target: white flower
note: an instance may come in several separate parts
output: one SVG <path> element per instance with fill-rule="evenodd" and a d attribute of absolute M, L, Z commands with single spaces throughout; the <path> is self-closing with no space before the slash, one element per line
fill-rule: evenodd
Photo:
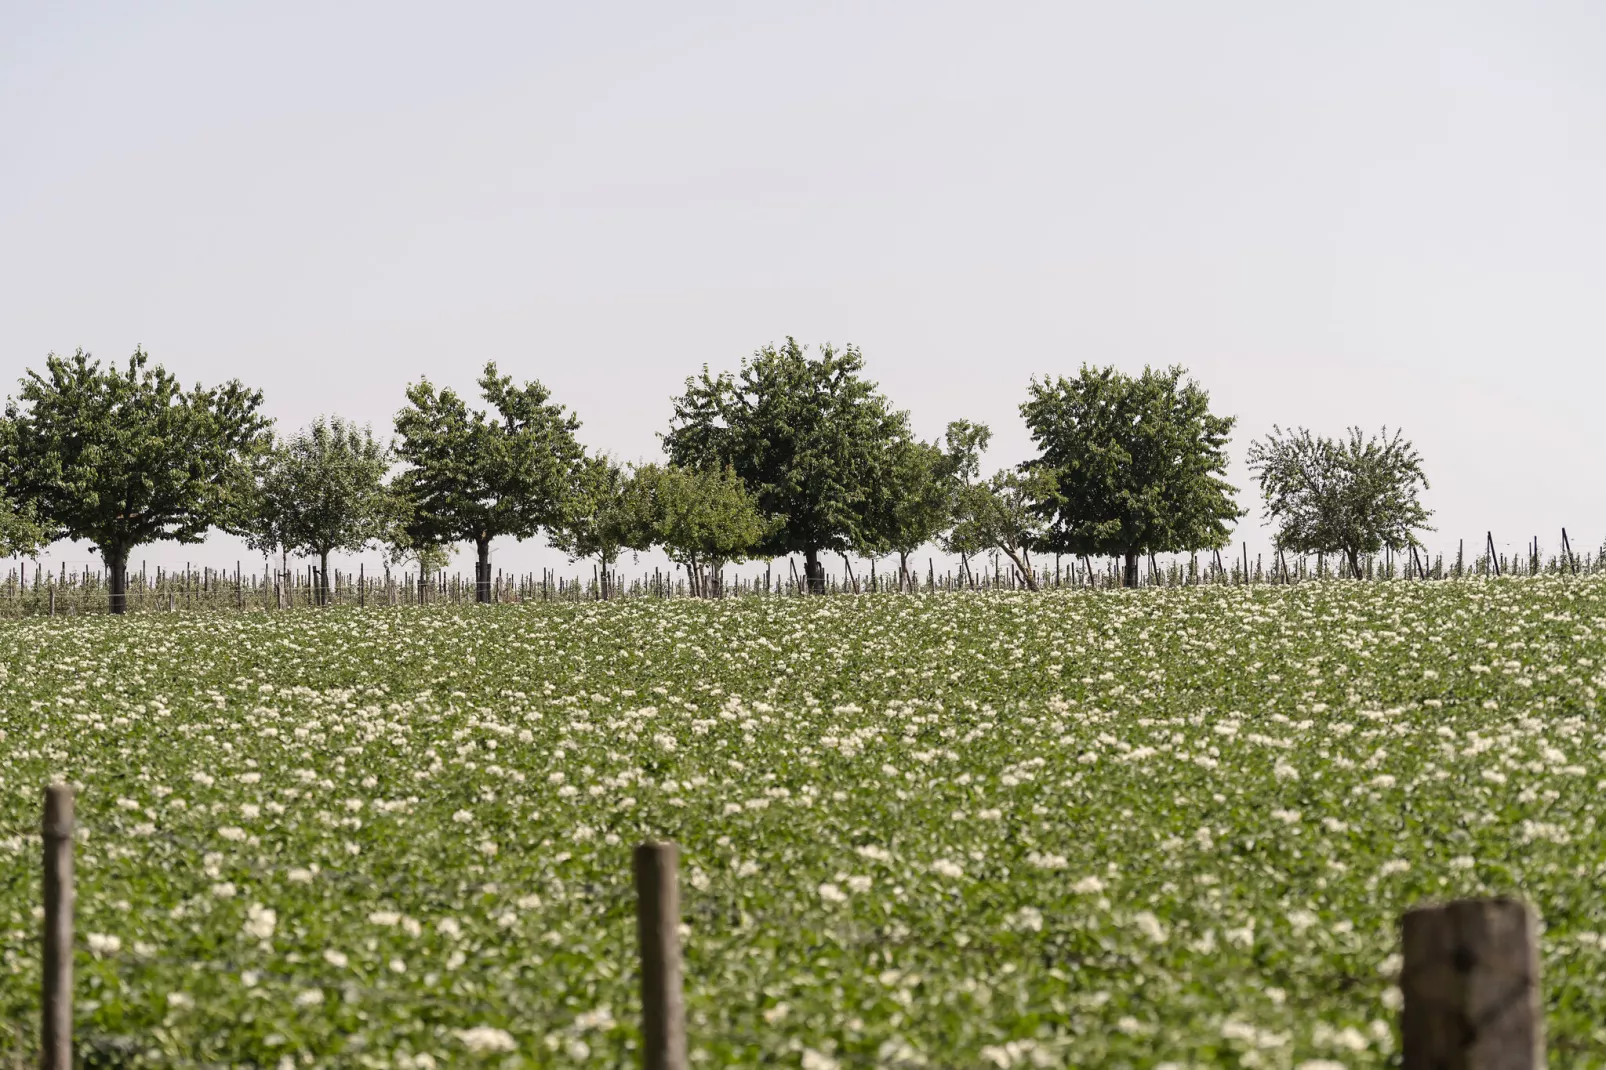
<path fill-rule="evenodd" d="M 1307 929 L 1315 925 L 1319 919 L 1316 914 L 1308 910 L 1297 909 L 1289 912 L 1287 917 L 1290 925 L 1294 930 L 1296 934 L 1301 934 Z"/>
<path fill-rule="evenodd" d="M 832 883 L 821 883 L 817 889 L 819 897 L 823 902 L 830 904 L 838 904 L 846 902 L 849 897 L 836 885 Z"/>
<path fill-rule="evenodd" d="M 186 1009 L 194 1006 L 193 1000 L 189 995 L 179 992 L 167 993 L 166 1002 L 170 1008 L 181 1009 Z"/>
<path fill-rule="evenodd" d="M 270 940 L 275 931 L 277 918 L 275 911 L 258 903 L 253 903 L 248 907 L 246 920 L 243 926 L 245 934 L 259 940 Z"/>
<path fill-rule="evenodd" d="M 1070 887 L 1072 892 L 1079 894 L 1097 894 L 1105 891 L 1105 884 L 1101 879 L 1095 876 L 1089 876 L 1078 881 Z"/>
<path fill-rule="evenodd" d="M 325 1000 L 324 992 L 320 989 L 315 988 L 305 990 L 297 994 L 293 1002 L 295 1006 L 306 1007 L 321 1005 Z"/>
<path fill-rule="evenodd" d="M 1154 914 L 1149 911 L 1139 911 L 1133 919 L 1140 932 L 1156 943 L 1164 943 L 1167 938 L 1167 932 Z"/>
<path fill-rule="evenodd" d="M 956 879 L 964 877 L 964 869 L 959 865 L 949 860 L 942 859 L 932 863 L 931 870 L 941 876 Z"/>
<path fill-rule="evenodd" d="M 1035 868 L 1050 870 L 1061 870 L 1067 867 L 1069 861 L 1063 856 L 1032 851 L 1027 854 L 1027 863 Z"/>
<path fill-rule="evenodd" d="M 118 952 L 121 947 L 120 939 L 116 936 L 94 933 L 87 935 L 87 943 L 90 951 L 97 956 L 104 954 L 112 954 Z"/>
<path fill-rule="evenodd" d="M 210 890 L 211 893 L 214 897 L 224 899 L 233 898 L 237 893 L 236 886 L 231 882 L 222 882 L 213 885 Z"/>
<path fill-rule="evenodd" d="M 850 891 L 857 894 L 861 894 L 869 892 L 873 884 L 872 878 L 861 875 L 849 876 L 847 881 Z"/>
<path fill-rule="evenodd" d="M 1006 927 L 1023 932 L 1041 932 L 1043 925 L 1043 915 L 1036 907 L 1025 906 L 1009 916 L 1006 920 Z"/>
<path fill-rule="evenodd" d="M 237 827 L 226 826 L 218 829 L 218 834 L 222 839 L 237 842 L 243 841 L 248 837 L 244 830 Z"/>
<path fill-rule="evenodd" d="M 472 813 L 465 809 L 460 809 L 452 814 L 452 821 L 458 823 L 468 823 L 472 822 L 474 818 Z"/>
<path fill-rule="evenodd" d="M 323 958 L 331 965 L 337 968 L 345 968 L 349 961 L 348 956 L 341 952 L 333 949 L 326 949 L 323 953 Z"/>
<path fill-rule="evenodd" d="M 474 1053 L 497 1053 L 514 1051 L 516 1047 L 513 1037 L 507 1031 L 484 1025 L 455 1031 L 455 1035 L 468 1050 Z"/>
<path fill-rule="evenodd" d="M 575 1028 L 583 1031 L 612 1029 L 616 1023 L 608 1005 L 601 1005 L 593 1010 L 577 1015 L 574 1020 Z"/>
<path fill-rule="evenodd" d="M 396 926 L 402 918 L 399 913 L 391 911 L 376 911 L 369 914 L 367 920 L 372 924 L 384 926 Z"/>
<path fill-rule="evenodd" d="M 1387 877 L 1397 873 L 1403 873 L 1411 870 L 1411 864 L 1405 860 L 1397 859 L 1386 861 L 1380 868 L 1379 873 L 1379 877 Z"/>
<path fill-rule="evenodd" d="M 839 1064 L 837 1060 L 823 1053 L 811 1048 L 805 1048 L 802 1054 L 801 1061 L 802 1070 L 838 1070 Z"/>

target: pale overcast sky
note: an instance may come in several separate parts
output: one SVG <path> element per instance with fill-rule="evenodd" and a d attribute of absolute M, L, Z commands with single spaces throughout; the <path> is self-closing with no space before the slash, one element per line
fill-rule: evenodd
<path fill-rule="evenodd" d="M 1231 449 L 1252 552 L 1268 544 L 1242 456 L 1276 422 L 1335 434 L 1349 424 L 1402 426 L 1426 458 L 1440 551 L 1494 534 L 1513 549 L 1535 534 L 1552 550 L 1562 527 L 1590 549 L 1606 538 L 1606 2 L 891 4 L 4 3 L 0 4 L 0 371 L 5 393 L 50 351 L 123 360 L 137 343 L 188 382 L 240 378 L 258 387 L 283 431 L 332 412 L 387 430 L 408 381 L 421 377 L 468 389 L 487 358 L 519 377 L 539 378 L 582 417 L 584 442 L 627 459 L 656 456 L 673 394 L 704 362 L 721 369 L 783 335 L 861 345 L 873 376 L 927 437 L 961 416 L 993 425 L 995 467 L 1024 459 L 1030 446 L 1016 411 L 1028 379 L 1093 363 L 1185 365 L 1238 424 Z M 153 547 L 134 561 L 232 563 L 238 544 L 220 538 L 207 548 Z M 497 565 L 521 569 L 563 561 L 549 550 L 498 544 Z M 94 561 L 82 548 L 55 547 L 51 560 Z"/>

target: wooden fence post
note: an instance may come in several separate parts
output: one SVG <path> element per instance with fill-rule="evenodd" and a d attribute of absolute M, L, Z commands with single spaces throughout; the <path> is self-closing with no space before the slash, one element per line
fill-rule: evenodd
<path fill-rule="evenodd" d="M 44 921 L 42 967 L 42 1012 L 41 1037 L 44 1070 L 72 1070 L 74 889 L 73 866 L 74 801 L 71 787 L 56 783 L 46 789 L 42 828 Z"/>
<path fill-rule="evenodd" d="M 1402 917 L 1403 1070 L 1540 1070 L 1545 1064 L 1539 989 L 1539 965 L 1534 914 L 1525 903 L 1503 898 L 1461 900 L 1413 908 Z"/>
<path fill-rule="evenodd" d="M 634 859 L 643 1002 L 643 1063 L 645 1070 L 686 1070 L 687 1063 L 679 936 L 680 914 L 677 871 L 678 852 L 675 844 L 646 842 L 635 848 Z"/>

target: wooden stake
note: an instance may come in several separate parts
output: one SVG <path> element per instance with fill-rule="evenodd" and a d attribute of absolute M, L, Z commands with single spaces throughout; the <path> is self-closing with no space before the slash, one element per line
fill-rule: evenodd
<path fill-rule="evenodd" d="M 646 842 L 637 847 L 634 854 L 635 881 L 638 899 L 638 934 L 641 964 L 643 1009 L 643 1063 L 645 1070 L 686 1070 L 687 1064 L 679 937 L 680 912 L 677 875 L 678 853 L 675 844 Z"/>
<path fill-rule="evenodd" d="M 1404 998 L 1402 1021 L 1404 1070 L 1538 1070 L 1545 1065 L 1539 990 L 1539 966 L 1534 914 L 1526 904 L 1508 898 L 1460 900 L 1415 908 L 1405 914 L 1402 922 L 1403 968 L 1400 982 Z"/>
<path fill-rule="evenodd" d="M 74 801 L 72 789 L 64 784 L 53 784 L 46 789 L 43 819 L 43 877 L 44 919 L 42 967 L 42 1064 L 45 1070 L 72 1070 L 74 888 L 73 865 Z"/>

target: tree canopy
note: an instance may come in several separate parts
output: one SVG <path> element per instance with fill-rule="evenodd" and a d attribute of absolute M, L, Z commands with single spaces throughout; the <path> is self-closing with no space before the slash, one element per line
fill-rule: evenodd
<path fill-rule="evenodd" d="M 1420 502 L 1420 492 L 1429 487 L 1418 453 L 1398 429 L 1391 435 L 1386 428 L 1368 439 L 1358 427 L 1349 428 L 1346 438 L 1317 437 L 1303 427 L 1288 432 L 1275 425 L 1272 434 L 1250 444 L 1248 463 L 1258 480 L 1267 518 L 1275 524 L 1277 547 L 1303 553 L 1344 553 L 1354 575 L 1360 575 L 1359 556 L 1389 549 L 1405 550 L 1416 542 L 1414 530 L 1426 529 L 1431 513 Z"/>
<path fill-rule="evenodd" d="M 318 601 L 327 603 L 329 589 L 328 558 L 332 551 L 357 552 L 384 537 L 393 516 L 385 479 L 390 465 L 390 450 L 374 438 L 372 431 L 336 417 L 318 420 L 271 450 L 259 484 L 254 523 L 247 542 L 265 553 L 277 549 L 320 558 Z"/>
<path fill-rule="evenodd" d="M 644 465 L 634 473 L 630 494 L 638 502 L 630 508 L 631 515 L 648 518 L 650 535 L 646 541 L 661 546 L 672 560 L 686 567 L 693 593 L 718 596 L 723 565 L 751 557 L 763 542 L 768 527 L 752 495 L 732 467 L 691 469 L 675 466 Z"/>
<path fill-rule="evenodd" d="M 1227 438 L 1235 420 L 1210 413 L 1207 393 L 1176 367 L 1159 372 L 1147 367 L 1139 377 L 1127 376 L 1112 368 L 1083 367 L 1078 377 L 1031 381 L 1021 412 L 1040 455 L 1021 467 L 1048 476 L 1037 510 L 1050 522 L 1040 540 L 1043 548 L 1057 552 L 1124 557 L 1124 583 L 1136 585 L 1138 554 L 1225 546 L 1230 533 L 1227 524 L 1243 515 L 1233 500 L 1235 489 L 1225 481 Z"/>
<path fill-rule="evenodd" d="M 71 359 L 48 355 L 43 373 L 30 370 L 22 380 L 19 397 L 8 402 L 4 465 L 8 490 L 33 509 L 45 541 L 66 537 L 84 539 L 97 547 L 109 571 L 111 612 L 122 613 L 126 606 L 126 564 L 131 548 L 154 541 L 199 542 L 213 526 L 239 532 L 247 525 L 257 466 L 270 441 L 269 421 L 258 413 L 262 395 L 235 380 L 213 388 L 183 389 L 177 379 L 137 348 L 124 369 L 102 365 L 80 349 Z"/>
<path fill-rule="evenodd" d="M 487 363 L 478 384 L 491 413 L 473 409 L 451 388 L 438 390 L 426 379 L 407 388 L 408 404 L 396 415 L 397 455 L 406 466 L 397 487 L 410 501 L 414 541 L 427 546 L 470 540 L 477 548 L 477 599 L 488 603 L 491 593 L 489 546 L 492 539 L 503 536 L 525 539 L 562 522 L 565 502 L 575 485 L 584 454 L 575 436 L 580 422 L 560 405 L 550 401 L 550 392 L 536 380 L 516 387 L 510 377 L 499 375 L 495 363 Z"/>
<path fill-rule="evenodd" d="M 688 378 L 685 393 L 675 401 L 671 427 L 663 442 L 671 463 L 696 470 L 732 468 L 754 498 L 769 526 L 757 551 L 766 556 L 802 553 L 811 590 L 824 590 L 824 569 L 817 558 L 822 550 L 840 552 L 885 541 L 876 524 L 887 515 L 875 508 L 876 489 L 895 476 L 896 444 L 909 437 L 906 414 L 893 410 L 874 385 L 860 375 L 865 361 L 857 348 L 822 345 L 815 357 L 790 336 L 782 347 L 766 346 L 744 361 L 738 372 Z"/>
<path fill-rule="evenodd" d="M 550 530 L 551 544 L 572 559 L 597 556 L 600 566 L 601 595 L 605 599 L 611 595 L 611 569 L 623 550 L 644 549 L 652 542 L 652 520 L 648 512 L 647 497 L 635 476 L 609 456 L 588 457 L 578 468 L 575 486 L 566 500 L 561 518 Z"/>

